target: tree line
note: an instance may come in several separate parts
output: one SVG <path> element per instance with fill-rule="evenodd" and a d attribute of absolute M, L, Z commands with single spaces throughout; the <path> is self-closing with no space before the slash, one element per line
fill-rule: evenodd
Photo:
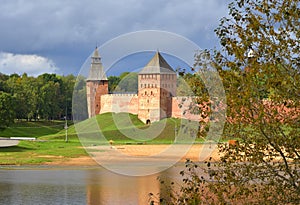
<path fill-rule="evenodd" d="M 86 79 L 82 76 L 67 75 L 63 76 L 56 74 L 51 74 L 45 73 L 36 77 L 29 76 L 25 73 L 21 75 L 15 74 L 7 75 L 0 72 L 0 127 L 5 127 L 17 120 L 36 120 L 60 120 L 65 118 L 72 119 L 74 114 L 75 114 L 77 119 L 87 119 L 87 113 L 85 81 Z M 119 75 L 121 76 L 108 76 L 109 86 L 109 93 L 120 92 L 137 92 L 137 73 L 124 72 Z M 81 113 L 72 113 L 72 106 L 81 106 L 73 110 L 79 111 Z M 72 103 L 72 97 L 75 92 L 76 99 L 74 99 L 80 103 Z"/>
<path fill-rule="evenodd" d="M 16 74 L 8 75 L 0 73 L 0 126 L 7 126 L 15 120 L 36 120 L 43 119 L 50 120 L 63 119 L 66 115 L 69 119 L 71 117 L 72 103 L 72 95 L 76 79 L 75 75 L 60 76 L 56 74 L 50 74 L 46 73 L 38 76 L 37 77 L 29 76 L 25 73 L 21 75 Z"/>

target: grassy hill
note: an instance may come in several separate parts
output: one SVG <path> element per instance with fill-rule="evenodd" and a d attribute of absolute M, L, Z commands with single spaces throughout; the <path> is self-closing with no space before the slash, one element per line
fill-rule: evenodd
<path fill-rule="evenodd" d="M 151 124 L 151 126 L 145 124 L 138 119 L 137 115 L 122 113 L 103 113 L 105 114 L 98 115 L 93 118 L 85 120 L 76 124 L 77 125 L 69 124 L 68 135 L 69 140 L 76 141 L 78 142 L 78 132 L 81 140 L 89 139 L 90 143 L 104 143 L 112 139 L 116 144 L 135 143 L 172 143 L 174 140 L 175 132 L 179 130 L 181 120 L 172 118 L 159 121 Z M 65 136 L 64 121 L 46 121 L 28 122 L 24 121 L 22 122 L 17 122 L 10 127 L 0 131 L 0 137 L 35 137 L 42 140 L 63 141 L 65 140 Z"/>
<path fill-rule="evenodd" d="M 9 127 L 4 129 L 0 130 L 0 137 L 39 137 L 52 134 L 55 134 L 59 132 L 63 129 L 64 129 L 64 121 L 17 121 Z"/>
<path fill-rule="evenodd" d="M 69 124 L 68 133 L 68 143 L 65 142 L 65 136 L 64 121 L 17 122 L 12 126 L 0 131 L 0 137 L 36 137 L 39 141 L 21 141 L 18 146 L 2 148 L 0 148 L 0 164 L 5 165 L 39 164 L 54 161 L 68 160 L 69 158 L 83 156 L 87 155 L 86 151 L 82 148 L 82 144 L 87 145 L 107 144 L 109 140 L 113 140 L 115 144 L 134 144 L 138 143 L 157 144 L 169 144 L 174 142 L 175 128 L 179 128 L 181 121 L 180 119 L 166 119 L 154 123 L 150 126 L 146 125 L 139 120 L 136 115 L 124 113 L 115 114 L 111 113 L 106 113 L 76 124 L 76 128 L 73 124 Z M 79 131 L 79 139 L 76 130 Z M 195 137 L 188 134 L 187 137 Z M 202 140 L 197 139 L 198 142 Z"/>
<path fill-rule="evenodd" d="M 145 143 L 143 142 L 159 144 L 160 143 L 171 143 L 174 141 L 175 131 L 175 127 L 179 127 L 181 120 L 179 119 L 165 119 L 161 121 L 153 123 L 151 126 L 145 124 L 138 119 L 137 115 L 122 113 L 114 114 L 116 113 L 104 113 L 95 117 L 81 122 L 76 125 L 77 133 L 74 125 L 70 126 L 68 130 L 68 135 L 73 138 L 79 132 L 80 140 L 92 144 L 96 144 L 107 143 L 107 141 L 112 140 L 117 144 L 140 143 Z M 65 130 L 62 130 L 54 135 L 50 135 L 42 138 L 45 139 L 61 139 L 65 137 Z"/>

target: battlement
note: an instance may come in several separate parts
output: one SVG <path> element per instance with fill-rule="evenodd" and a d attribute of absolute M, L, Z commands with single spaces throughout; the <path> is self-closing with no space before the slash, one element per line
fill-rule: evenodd
<path fill-rule="evenodd" d="M 135 97 L 136 96 L 137 98 L 138 94 L 134 93 L 111 93 L 109 94 L 105 94 L 108 96 L 112 96 L 110 97 L 117 96 L 115 97 L 119 96 L 120 98 L 120 96 Z"/>

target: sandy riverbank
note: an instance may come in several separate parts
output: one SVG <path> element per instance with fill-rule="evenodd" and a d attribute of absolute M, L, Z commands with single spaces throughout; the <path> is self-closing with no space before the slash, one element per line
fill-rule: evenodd
<path fill-rule="evenodd" d="M 171 149 L 176 149 L 180 152 L 184 149 L 188 151 L 184 154 L 175 156 L 174 153 L 169 155 L 161 154 L 168 149 L 171 145 L 119 145 L 111 147 L 109 146 L 99 146 L 87 148 L 90 154 L 96 157 L 99 156 L 104 158 L 108 156 L 110 161 L 116 161 L 116 162 L 124 160 L 124 156 L 125 157 L 129 156 L 131 160 L 138 160 L 145 157 L 151 160 L 151 157 L 160 157 L 164 160 L 164 156 L 171 157 L 179 157 L 181 162 L 187 161 L 185 159 L 190 159 L 195 162 L 208 160 L 211 157 L 213 161 L 219 160 L 219 154 L 217 149 L 215 145 L 211 145 L 207 144 L 205 145 L 201 144 L 192 145 L 188 150 L 187 147 L 183 145 L 175 145 L 175 147 L 171 147 Z M 82 156 L 82 157 L 57 160 L 57 159 L 52 162 L 45 163 L 49 165 L 74 166 L 94 166 L 98 164 L 92 157 L 88 156 Z"/>

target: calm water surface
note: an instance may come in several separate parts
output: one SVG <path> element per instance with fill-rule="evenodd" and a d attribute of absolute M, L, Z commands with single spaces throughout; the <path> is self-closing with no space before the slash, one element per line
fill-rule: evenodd
<path fill-rule="evenodd" d="M 103 168 L 75 168 L 71 169 L 51 168 L 46 169 L 42 168 L 4 169 L 0 169 L 0 205 L 18 205 L 22 204 L 26 205 L 39 204 L 47 205 L 60 204 L 106 204 L 149 204 L 148 197 L 149 192 L 158 193 L 163 191 L 157 179 L 158 175 L 173 181 L 179 179 L 179 171 L 183 168 L 181 167 L 174 167 L 166 171 L 156 175 L 140 177 L 132 177 L 115 174 Z"/>

